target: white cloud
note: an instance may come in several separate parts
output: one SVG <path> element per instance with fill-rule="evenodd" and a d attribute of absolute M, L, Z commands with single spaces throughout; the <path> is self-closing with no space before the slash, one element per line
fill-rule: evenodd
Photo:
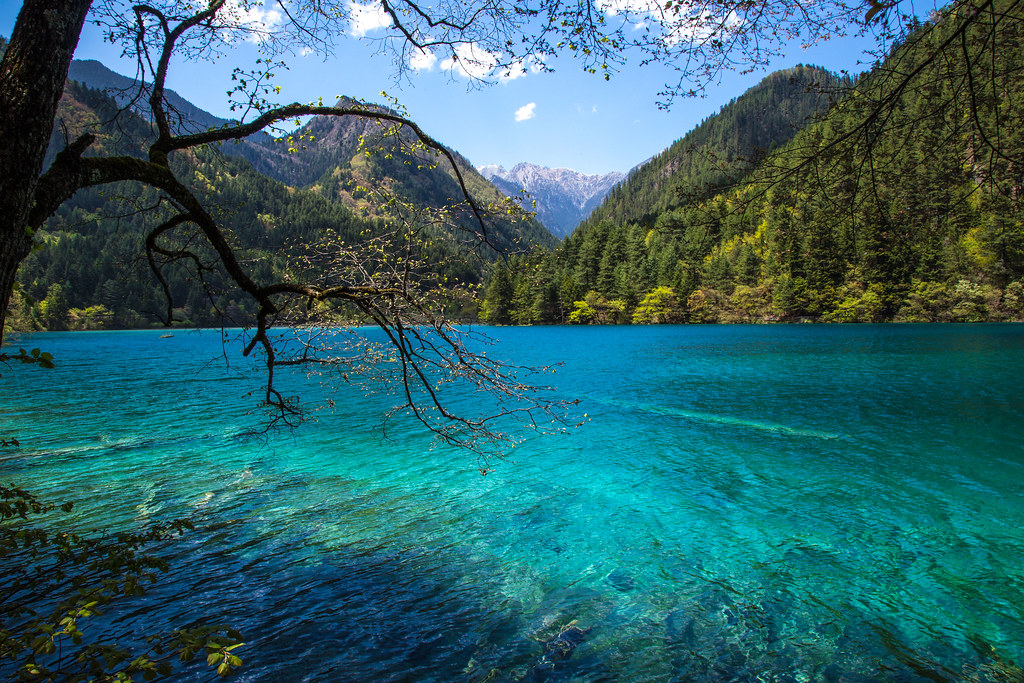
<path fill-rule="evenodd" d="M 515 65 L 510 67 L 506 70 L 498 74 L 499 81 L 511 81 L 527 75 L 527 70 L 520 65 Z"/>
<path fill-rule="evenodd" d="M 437 61 L 437 56 L 431 51 L 427 49 L 423 49 L 412 56 L 409 61 L 410 68 L 417 71 L 428 71 L 432 69 Z"/>
<path fill-rule="evenodd" d="M 392 26 L 391 16 L 385 13 L 379 4 L 363 4 L 349 1 L 348 5 L 351 33 L 356 37 L 362 37 L 375 30 Z"/>
<path fill-rule="evenodd" d="M 726 34 L 740 24 L 740 17 L 732 11 L 725 15 L 716 14 L 699 3 L 683 9 L 677 13 L 665 11 L 659 0 L 599 0 L 599 7 L 607 17 L 620 17 L 631 22 L 634 30 L 648 30 L 659 38 L 666 48 L 672 48 L 687 42 L 707 40 L 716 33 Z"/>
<path fill-rule="evenodd" d="M 475 44 L 465 44 L 456 46 L 453 56 L 442 61 L 441 67 L 447 70 L 452 70 L 468 78 L 483 79 L 489 76 L 497 65 L 498 58 L 493 54 Z"/>
<path fill-rule="evenodd" d="M 662 17 L 662 11 L 661 4 L 655 0 L 601 0 L 599 6 L 607 16 L 616 16 L 620 15 L 635 16 L 648 16 L 654 18 Z M 636 22 L 642 24 L 643 20 Z"/>
<path fill-rule="evenodd" d="M 233 20 L 243 26 L 256 29 L 272 27 L 282 22 L 283 14 L 276 5 L 272 5 L 268 8 L 265 4 L 246 2 L 239 0 L 228 0 L 222 11 Z"/>
<path fill-rule="evenodd" d="M 278 6 L 242 0 L 228 0 L 218 13 L 218 20 L 224 22 L 229 32 L 224 36 L 228 43 L 240 39 L 255 43 L 260 42 L 261 37 L 265 36 L 283 21 L 283 15 Z"/>
<path fill-rule="evenodd" d="M 534 118 L 536 114 L 535 112 L 536 104 L 534 101 L 519 108 L 515 113 L 514 117 L 517 122 L 528 120 Z"/>
<path fill-rule="evenodd" d="M 592 113 L 594 113 L 596 114 L 598 110 L 598 108 L 596 104 L 595 103 L 592 107 Z"/>
<path fill-rule="evenodd" d="M 526 75 L 527 71 L 526 67 L 520 63 L 509 66 L 500 65 L 500 55 L 488 51 L 475 43 L 456 45 L 453 56 L 441 61 L 441 69 L 453 71 L 457 74 L 470 79 L 483 80 L 496 77 L 498 81 L 505 82 L 517 79 Z"/>

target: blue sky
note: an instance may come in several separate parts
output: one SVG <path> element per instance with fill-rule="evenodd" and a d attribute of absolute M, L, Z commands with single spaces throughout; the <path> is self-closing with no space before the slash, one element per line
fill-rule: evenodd
<path fill-rule="evenodd" d="M 289 59 L 289 71 L 279 72 L 280 102 L 308 102 L 320 97 L 332 103 L 338 94 L 379 102 L 382 89 L 398 99 L 426 132 L 463 154 L 475 165 L 499 164 L 509 168 L 521 160 L 549 167 L 568 167 L 586 173 L 624 172 L 656 154 L 766 75 L 765 70 L 743 75 L 731 73 L 710 87 L 703 98 L 678 99 L 668 112 L 657 108 L 657 93 L 672 75 L 663 68 L 641 68 L 629 63 L 609 81 L 584 72 L 570 60 L 554 61 L 555 73 L 529 73 L 521 77 L 481 89 L 469 89 L 467 81 L 437 69 L 414 73 L 412 83 L 395 84 L 391 59 L 377 53 L 369 39 L 344 39 L 331 58 L 294 56 Z M 187 99 L 218 116 L 230 117 L 225 91 L 230 88 L 231 60 L 174 64 L 167 84 Z M 772 63 L 772 70 L 802 63 L 855 72 L 863 71 L 865 41 L 845 38 L 804 50 L 795 45 L 784 58 Z M 98 60 L 126 76 L 134 74 L 134 64 L 121 60 L 119 47 L 104 43 L 96 28 L 86 27 L 75 57 Z M 20 2 L 0 0 L 0 34 L 10 36 Z M 250 64 L 255 55 L 244 44 L 232 56 L 235 62 Z"/>

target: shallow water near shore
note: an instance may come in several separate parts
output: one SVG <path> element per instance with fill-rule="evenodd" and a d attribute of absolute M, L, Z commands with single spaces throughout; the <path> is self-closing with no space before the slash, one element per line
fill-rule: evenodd
<path fill-rule="evenodd" d="M 1024 661 L 1024 325 L 726 326 L 482 328 L 501 342 L 489 354 L 525 364 L 566 363 L 549 379 L 562 397 L 577 398 L 589 422 L 565 435 L 531 437 L 484 477 L 472 455 L 438 447 L 412 422 L 397 420 L 381 433 L 381 400 L 345 386 L 333 394 L 339 408 L 298 429 L 247 439 L 261 374 L 216 332 L 119 332 L 36 334 L 13 343 L 52 352 L 58 368 L 7 367 L 0 382 L 0 435 L 18 437 L 21 448 L 0 450 L 0 477 L 52 500 L 80 500 L 73 515 L 82 528 L 116 528 L 189 515 L 198 527 L 168 550 L 172 570 L 115 623 L 101 624 L 111 638 L 205 621 L 230 622 L 247 636 L 238 680 L 440 681 L 891 680 L 1011 680 Z M 201 666 L 183 671 L 183 681 L 212 678 Z"/>

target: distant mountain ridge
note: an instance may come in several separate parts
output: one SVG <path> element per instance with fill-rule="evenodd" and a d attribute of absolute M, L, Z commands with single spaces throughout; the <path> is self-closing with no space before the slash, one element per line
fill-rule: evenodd
<path fill-rule="evenodd" d="M 466 199 L 449 164 L 407 154 L 408 131 L 393 131 L 360 117 L 316 116 L 284 140 L 261 134 L 236 143 L 204 146 L 170 158 L 178 178 L 208 200 L 257 282 L 271 282 L 290 267 L 285 255 L 291 245 L 316 243 L 328 236 L 352 246 L 388 229 L 393 216 L 370 194 L 384 187 L 400 202 L 418 209 L 452 207 L 445 225 L 424 225 L 422 239 L 423 258 L 451 283 L 479 283 L 493 258 L 538 244 L 553 247 L 558 241 L 535 220 L 488 219 L 486 241 L 498 251 L 480 248 L 476 218 L 458 206 Z M 22 329 L 56 329 L 95 324 L 124 328 L 144 327 L 166 318 L 166 300 L 140 255 L 145 252 L 144 236 L 160 223 L 161 211 L 125 209 L 134 205 L 157 206 L 157 191 L 131 183 L 85 188 L 61 206 L 39 235 L 46 248 L 32 253 L 22 264 L 18 278 L 25 295 L 14 306 Z M 147 112 L 145 88 L 95 62 L 73 62 L 50 140 L 49 161 L 71 140 L 88 131 L 96 136 L 87 153 L 145 158 L 156 133 Z M 207 273 L 201 281 L 179 266 L 169 266 L 166 272 L 175 303 L 174 319 L 202 325 L 220 325 L 222 312 L 235 324 L 249 324 L 255 313 L 250 301 L 228 285 L 220 271 Z M 201 130 L 232 125 L 168 91 L 167 105 L 178 131 Z M 501 193 L 456 152 L 450 150 L 469 193 L 479 206 L 503 200 Z M 102 311 L 102 320 L 84 324 L 71 311 Z M 378 106 L 341 99 L 340 105 L 380 110 Z M 471 302 L 463 315 L 474 317 Z"/>
<path fill-rule="evenodd" d="M 549 168 L 527 163 L 518 163 L 510 171 L 498 165 L 486 165 L 476 169 L 508 196 L 516 196 L 524 188 L 536 203 L 536 210 L 539 219 L 548 230 L 558 237 L 565 237 L 600 204 L 611 189 L 626 177 L 623 173 L 615 172 L 594 175 L 584 174 L 568 168 Z"/>
<path fill-rule="evenodd" d="M 114 72 L 97 60 L 73 60 L 69 68 L 68 78 L 98 90 L 102 90 L 120 104 L 124 105 L 130 102 L 132 96 L 138 93 L 137 81 L 133 79 Z M 228 124 L 229 120 L 218 117 L 200 108 L 188 101 L 173 90 L 167 89 L 164 94 L 169 107 L 184 121 L 188 121 L 190 130 L 203 130 Z M 143 97 L 132 109 L 144 114 L 148 112 L 148 103 Z"/>
<path fill-rule="evenodd" d="M 245 159 L 260 173 L 292 187 L 309 189 L 355 210 L 365 210 L 367 206 L 356 187 L 376 184 L 370 180 L 386 178 L 393 190 L 418 205 L 438 207 L 461 202 L 463 198 L 452 171 L 445 163 L 434 169 L 429 164 L 407 163 L 407 156 L 397 150 L 394 134 L 374 120 L 351 117 L 314 116 L 294 133 L 296 141 L 305 136 L 307 141 L 292 145 L 261 132 L 242 140 L 220 146 L 220 153 Z M 148 114 L 145 89 L 141 95 L 136 81 L 113 71 L 96 60 L 73 60 L 68 79 L 105 93 L 120 105 L 145 118 Z M 172 90 L 166 90 L 165 97 L 172 121 L 182 131 L 195 132 L 229 125 L 233 122 L 200 109 Z M 530 220 L 513 225 L 503 225 L 489 234 L 495 247 L 514 252 L 531 244 L 554 245 L 558 241 L 536 221 Z M 478 203 L 484 204 L 501 198 L 500 191 L 479 174 L 468 161 L 454 150 L 450 150 L 455 158 L 468 189 Z M 385 111 L 382 107 L 342 97 L 336 106 L 365 108 L 369 111 Z M 383 153 L 366 157 L 363 152 L 378 147 Z M 401 139 L 410 137 L 403 131 Z"/>

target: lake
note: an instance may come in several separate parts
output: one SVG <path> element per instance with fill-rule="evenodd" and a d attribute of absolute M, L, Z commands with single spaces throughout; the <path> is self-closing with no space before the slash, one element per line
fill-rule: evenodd
<path fill-rule="evenodd" d="M 73 517 L 83 528 L 117 528 L 188 515 L 198 527 L 167 550 L 172 570 L 116 622 L 93 625 L 122 641 L 138 630 L 227 620 L 247 636 L 238 680 L 438 681 L 895 680 L 1010 680 L 1024 656 L 1024 325 L 717 326 L 483 328 L 501 342 L 490 354 L 527 364 L 565 363 L 550 379 L 563 397 L 578 398 L 587 423 L 565 435 L 532 436 L 484 477 L 474 456 L 433 444 L 417 425 L 399 419 L 381 431 L 381 399 L 343 385 L 333 395 L 338 408 L 297 429 L 251 439 L 259 371 L 216 332 L 113 332 L 36 334 L 13 343 L 53 352 L 58 369 L 7 367 L 0 382 L 1 436 L 17 436 L 22 447 L 0 451 L 0 476 L 51 500 L 80 500 Z M 181 680 L 207 680 L 211 671 L 202 666 L 181 672 Z"/>

